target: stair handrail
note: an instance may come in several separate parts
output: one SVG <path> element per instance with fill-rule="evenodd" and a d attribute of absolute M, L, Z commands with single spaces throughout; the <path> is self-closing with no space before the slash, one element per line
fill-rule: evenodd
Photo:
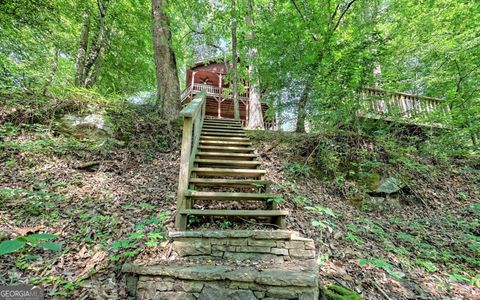
<path fill-rule="evenodd" d="M 185 193 L 188 188 L 189 181 L 200 139 L 200 137 L 206 110 L 206 92 L 203 91 L 196 95 L 192 101 L 181 110 L 180 115 L 184 118 L 181 148 L 180 167 L 177 197 L 177 212 L 175 220 L 175 225 L 177 229 L 184 228 L 186 224 L 180 224 L 186 220 L 180 217 L 180 210 L 187 208 L 187 200 L 185 196 Z"/>

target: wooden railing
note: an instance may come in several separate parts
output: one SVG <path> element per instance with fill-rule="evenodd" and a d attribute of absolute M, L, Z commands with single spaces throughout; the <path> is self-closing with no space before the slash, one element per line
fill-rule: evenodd
<path fill-rule="evenodd" d="M 407 119 L 426 118 L 431 117 L 445 116 L 449 111 L 449 106 L 441 99 L 396 92 L 390 93 L 380 89 L 367 87 L 361 90 L 361 102 L 360 114 L 365 115 L 369 115 L 373 117 L 383 118 L 388 117 L 397 117 Z"/>
<path fill-rule="evenodd" d="M 181 148 L 180 169 L 178 185 L 177 213 L 175 221 L 175 225 L 177 229 L 184 228 L 186 227 L 186 216 L 183 216 L 179 213 L 181 209 L 191 208 L 185 196 L 194 162 L 197 151 L 206 110 L 206 92 L 200 92 L 188 105 L 183 108 L 180 114 L 184 118 L 182 140 Z"/>
<path fill-rule="evenodd" d="M 200 84 L 196 83 L 188 86 L 181 95 L 181 101 L 183 102 L 187 97 L 199 94 L 200 92 L 205 91 L 207 96 L 220 97 L 230 99 L 232 98 L 232 95 L 224 89 L 219 87 L 206 84 Z M 248 93 L 244 92 L 239 94 L 239 98 L 244 101 L 247 100 L 248 102 Z"/>
<path fill-rule="evenodd" d="M 181 102 L 182 102 L 190 95 L 192 90 L 192 86 L 191 85 L 187 87 L 182 93 L 180 97 Z"/>

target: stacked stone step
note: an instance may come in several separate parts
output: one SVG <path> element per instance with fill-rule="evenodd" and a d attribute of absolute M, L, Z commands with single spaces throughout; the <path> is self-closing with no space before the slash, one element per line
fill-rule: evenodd
<path fill-rule="evenodd" d="M 246 230 L 194 231 L 173 232 L 169 234 L 169 242 L 162 246 L 166 248 L 172 247 L 171 256 L 165 258 L 165 262 L 147 266 L 131 264 L 124 265 L 123 270 L 127 275 L 127 286 L 129 297 L 133 299 L 244 299 L 248 300 L 295 299 L 311 300 L 318 299 L 318 267 L 315 261 L 315 249 L 313 240 L 299 237 L 298 233 L 290 231 L 280 230 L 271 231 L 261 230 L 250 231 Z"/>
<path fill-rule="evenodd" d="M 315 258 L 315 247 L 312 239 L 299 237 L 297 232 L 282 230 L 270 231 L 256 230 L 227 230 L 223 231 L 193 231 L 171 232 L 169 235 L 173 243 L 173 250 L 181 257 L 201 256 L 208 259 L 215 258 L 231 258 L 237 260 L 249 259 L 264 260 L 273 260 L 277 263 L 282 263 L 286 261 L 290 261 L 294 259 L 314 263 L 311 260 Z"/>

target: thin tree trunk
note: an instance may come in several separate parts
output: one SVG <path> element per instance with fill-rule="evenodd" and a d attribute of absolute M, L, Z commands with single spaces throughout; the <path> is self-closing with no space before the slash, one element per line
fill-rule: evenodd
<path fill-rule="evenodd" d="M 237 55 L 237 39 L 236 34 L 237 28 L 236 15 L 235 11 L 236 7 L 236 0 L 231 0 L 232 12 L 232 24 L 231 28 L 232 50 L 232 61 L 233 75 L 232 88 L 234 108 L 234 119 L 240 119 L 239 103 L 238 94 L 238 78 Z"/>
<path fill-rule="evenodd" d="M 84 73 L 86 57 L 87 50 L 90 25 L 90 16 L 87 10 L 83 13 L 83 19 L 81 32 L 80 39 L 80 45 L 77 54 L 76 63 L 76 67 L 75 86 L 79 87 L 83 85 L 84 79 Z"/>
<path fill-rule="evenodd" d="M 97 0 L 98 7 L 99 13 L 98 26 L 96 34 L 92 41 L 92 46 L 89 52 L 88 58 L 85 63 L 82 86 L 86 86 L 86 81 L 91 75 L 92 68 L 97 61 L 104 49 L 106 41 L 106 15 L 109 3 L 109 0 Z"/>
<path fill-rule="evenodd" d="M 283 102 L 282 104 L 283 98 L 283 93 L 278 97 L 277 98 L 277 103 L 275 108 L 276 110 L 276 119 L 274 120 L 278 131 L 282 131 L 283 129 L 283 121 L 284 123 L 283 116 Z"/>
<path fill-rule="evenodd" d="M 311 83 L 312 82 L 308 81 L 307 82 L 298 103 L 297 112 L 296 132 L 298 133 L 302 133 L 306 132 L 305 127 L 306 111 L 306 107 L 311 89 Z"/>
<path fill-rule="evenodd" d="M 89 75 L 85 80 L 85 87 L 90 88 L 96 83 L 102 67 L 103 62 L 102 55 L 104 51 L 104 49 L 102 49 L 97 60 L 96 61 L 93 66 L 89 73 Z"/>
<path fill-rule="evenodd" d="M 264 129 L 263 114 L 260 99 L 259 81 L 257 76 L 257 72 L 255 64 L 255 60 L 257 56 L 257 49 L 253 47 L 248 50 L 249 66 L 249 79 L 250 83 L 249 94 L 249 112 L 247 128 L 252 129 Z M 248 0 L 248 6 L 249 12 L 246 17 L 246 24 L 250 27 L 250 31 L 247 34 L 247 39 L 251 41 L 255 40 L 255 34 L 253 30 L 255 23 L 253 16 L 253 5 L 252 0 Z"/>
<path fill-rule="evenodd" d="M 375 87 L 377 88 L 381 88 L 382 86 L 382 73 L 381 66 L 379 62 L 376 62 L 374 65 L 373 72 L 375 83 Z"/>
<path fill-rule="evenodd" d="M 58 63 L 60 50 L 59 49 L 55 49 L 53 61 L 52 63 L 50 75 L 44 86 L 42 94 L 45 95 L 46 95 L 48 87 L 51 85 L 55 77 L 58 67 Z"/>
<path fill-rule="evenodd" d="M 472 142 L 474 147 L 477 147 L 478 143 L 478 135 L 476 133 L 472 133 L 471 136 Z"/>
<path fill-rule="evenodd" d="M 180 92 L 175 55 L 171 45 L 171 35 L 168 17 L 165 10 L 167 4 L 167 0 L 152 0 L 152 32 L 154 56 L 156 70 L 157 92 L 157 97 L 156 104 L 160 112 L 168 119 L 174 119 L 177 117 L 181 107 L 180 100 Z"/>

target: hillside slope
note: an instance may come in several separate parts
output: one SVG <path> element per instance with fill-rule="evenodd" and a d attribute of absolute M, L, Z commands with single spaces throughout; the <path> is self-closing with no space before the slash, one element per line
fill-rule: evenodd
<path fill-rule="evenodd" d="M 55 124 L 63 114 L 79 112 L 71 102 L 63 102 L 64 111 L 27 118 L 33 110 L 31 104 L 18 106 L 6 103 L 1 107 L 0 198 L 0 239 L 4 241 L 31 237 L 22 249 L 0 256 L 0 284 L 33 283 L 45 286 L 49 298 L 66 297 L 81 299 L 124 299 L 125 291 L 120 265 L 137 257 L 154 258 L 158 246 L 165 238 L 165 233 L 173 228 L 179 153 L 179 127 L 164 124 L 146 109 L 108 103 L 101 105 L 113 123 L 113 140 L 102 144 L 63 133 Z M 290 228 L 316 240 L 323 283 L 334 283 L 361 292 L 366 299 L 435 299 L 447 297 L 474 299 L 479 297 L 479 267 L 480 165 L 478 159 L 449 159 L 440 161 L 413 153 L 394 153 L 381 144 L 366 137 L 300 135 L 284 133 L 257 132 L 251 134 L 263 165 L 275 185 L 273 191 L 284 199 L 280 206 L 291 213 L 286 222 Z M 379 186 L 394 177 L 400 189 L 392 194 L 370 190 Z M 241 226 L 257 226 L 222 222 L 202 226 L 234 228 Z M 31 238 L 35 234 L 51 234 L 47 240 Z"/>
<path fill-rule="evenodd" d="M 276 191 L 285 200 L 281 205 L 292 213 L 287 220 L 292 229 L 300 231 L 307 237 L 315 239 L 318 247 L 320 271 L 324 283 L 339 284 L 362 293 L 365 299 L 437 299 L 441 298 L 480 299 L 480 247 L 479 227 L 480 207 L 480 164 L 478 159 L 448 159 L 440 161 L 430 157 L 420 157 L 418 152 L 400 153 L 390 151 L 383 145 L 368 137 L 305 135 L 285 133 L 253 133 L 267 173 L 276 185 Z M 396 193 L 371 192 L 375 188 L 389 189 L 394 178 L 399 189 Z"/>

